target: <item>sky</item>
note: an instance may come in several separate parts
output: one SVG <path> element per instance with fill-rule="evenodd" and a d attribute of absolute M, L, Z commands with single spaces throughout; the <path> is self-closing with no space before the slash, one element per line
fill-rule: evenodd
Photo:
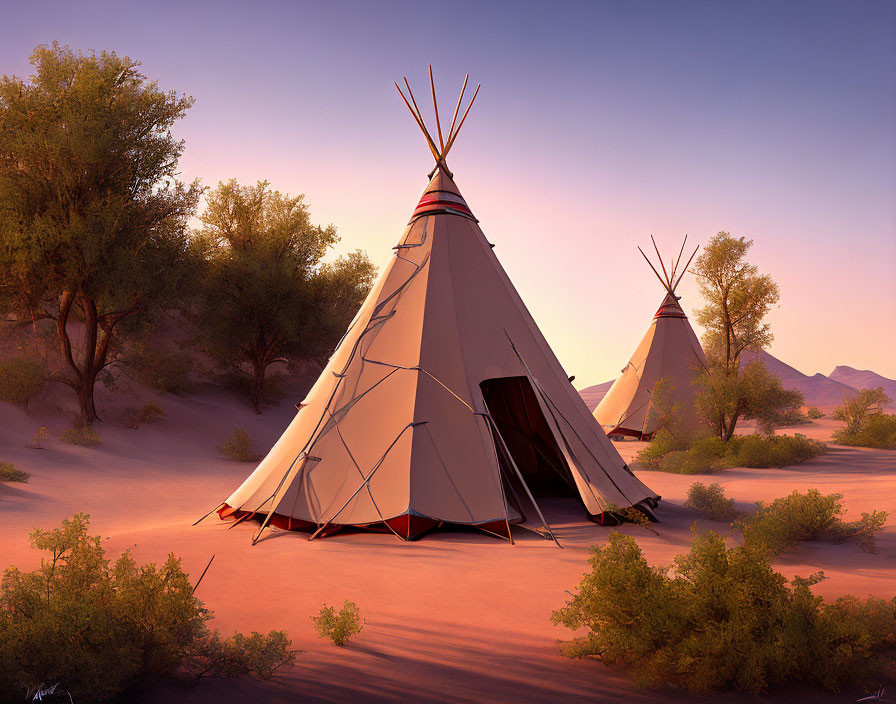
<path fill-rule="evenodd" d="M 143 72 L 165 89 L 192 95 L 197 102 L 174 131 L 185 143 L 180 177 L 212 186 L 231 177 L 248 184 L 264 178 L 282 192 L 305 195 L 315 223 L 336 225 L 341 237 L 337 254 L 362 247 L 379 267 L 387 262 L 427 181 L 433 158 L 391 82 L 407 75 L 422 105 L 432 64 L 443 115 L 452 111 L 465 73 L 483 86 L 448 160 L 457 184 L 542 331 L 579 389 L 614 378 L 634 351 L 664 294 L 639 252 L 654 234 L 663 256 L 676 254 L 685 233 L 695 246 L 722 229 L 755 240 L 749 259 L 781 285 L 781 303 L 769 316 L 775 337 L 770 352 L 805 373 L 829 373 L 840 363 L 896 378 L 896 3 L 889 0 L 737 2 L 727 0 L 599 2 L 204 2 L 0 2 L 0 74 L 30 76 L 29 56 L 36 45 L 58 41 L 80 51 L 111 50 L 141 61 Z M 687 276 L 678 291 L 688 313 L 701 306 L 695 281 Z"/>

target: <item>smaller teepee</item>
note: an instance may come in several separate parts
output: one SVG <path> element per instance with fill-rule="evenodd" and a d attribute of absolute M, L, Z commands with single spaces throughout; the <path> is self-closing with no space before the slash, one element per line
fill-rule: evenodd
<path fill-rule="evenodd" d="M 642 250 L 638 248 L 664 287 L 666 294 L 651 324 L 628 363 L 592 414 L 608 434 L 632 436 L 641 439 L 649 439 L 657 429 L 650 413 L 651 396 L 659 379 L 668 379 L 672 386 L 673 402 L 679 404 L 682 413 L 687 414 L 686 421 L 694 421 L 693 412 L 694 389 L 692 385 L 695 372 L 707 363 L 704 353 L 675 292 L 699 247 L 694 252 L 680 273 L 678 269 L 686 241 L 686 236 L 677 261 L 673 260 L 671 268 L 668 272 L 654 241 L 654 245 L 663 274 L 659 273 Z"/>

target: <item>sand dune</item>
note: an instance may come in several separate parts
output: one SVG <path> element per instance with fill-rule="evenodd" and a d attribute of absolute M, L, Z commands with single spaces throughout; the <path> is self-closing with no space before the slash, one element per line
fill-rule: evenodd
<path fill-rule="evenodd" d="M 2 563 L 33 569 L 40 557 L 28 548 L 27 531 L 34 525 L 50 527 L 79 510 L 88 512 L 111 557 L 129 547 L 138 561 L 161 561 L 171 551 L 182 557 L 186 570 L 197 577 L 213 554 L 216 558 L 197 593 L 216 613 L 215 625 L 224 631 L 286 629 L 302 653 L 279 683 L 209 682 L 187 691 L 169 683 L 144 694 L 142 702 L 264 701 L 353 702 L 600 702 L 753 701 L 744 697 L 684 697 L 673 692 L 638 692 L 624 675 L 592 662 L 561 657 L 555 641 L 571 634 L 549 623 L 551 611 L 561 605 L 586 570 L 589 545 L 606 542 L 610 530 L 589 522 L 575 500 L 557 499 L 542 502 L 565 550 L 520 529 L 514 546 L 480 533 L 438 533 L 408 544 L 384 534 L 345 534 L 311 542 L 301 533 L 275 532 L 254 547 L 249 543 L 254 526 L 243 523 L 232 530 L 215 517 L 194 528 L 190 524 L 226 496 L 253 467 L 216 457 L 214 447 L 239 423 L 263 450 L 272 444 L 292 417 L 292 399 L 260 416 L 223 389 L 205 385 L 201 393 L 184 399 L 158 398 L 169 414 L 163 422 L 136 431 L 100 423 L 104 444 L 98 448 L 72 448 L 52 439 L 44 451 L 24 447 L 37 425 L 46 424 L 55 434 L 65 419 L 45 410 L 28 417 L 17 408 L 0 405 L 0 459 L 32 473 L 31 483 L 0 485 Z M 896 452 L 835 448 L 827 456 L 796 468 L 779 470 L 732 470 L 713 476 L 743 508 L 803 488 L 843 492 L 851 515 L 877 508 L 892 511 L 875 556 L 852 545 L 808 544 L 781 558 L 777 565 L 788 577 L 824 570 L 828 578 L 815 589 L 829 598 L 846 593 L 896 595 Z M 622 531 L 637 536 L 652 564 L 667 564 L 687 546 L 695 515 L 682 505 L 690 482 L 704 478 L 644 472 L 640 476 L 662 496 L 657 536 L 629 524 Z M 340 604 L 345 598 L 357 602 L 366 621 L 364 631 L 344 650 L 316 638 L 309 618 L 323 603 Z M 769 701 L 844 702 L 851 693 L 830 695 L 797 688 L 774 693 Z M 808 426 L 813 435 L 829 437 L 834 421 Z M 620 443 L 620 450 L 631 458 L 641 443 Z M 699 521 L 700 526 L 725 531 L 725 525 Z"/>

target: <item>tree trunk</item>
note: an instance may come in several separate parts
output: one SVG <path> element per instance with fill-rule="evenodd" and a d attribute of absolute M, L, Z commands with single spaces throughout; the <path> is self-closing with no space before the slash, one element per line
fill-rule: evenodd
<path fill-rule="evenodd" d="M 98 417 L 96 409 L 94 394 L 96 380 L 100 371 L 106 366 L 109 348 L 114 328 L 119 321 L 136 311 L 136 306 L 127 312 L 102 315 L 98 314 L 95 299 L 75 291 L 64 291 L 60 298 L 60 308 L 56 323 L 61 356 L 71 372 L 70 378 L 65 381 L 75 391 L 79 405 L 79 424 L 83 426 L 91 425 Z M 69 321 L 72 307 L 76 301 L 82 312 L 84 320 L 84 341 L 83 358 L 79 360 L 75 358 L 67 326 Z"/>
<path fill-rule="evenodd" d="M 266 365 L 262 362 L 253 361 L 253 376 L 252 387 L 250 395 L 250 400 L 254 409 L 257 414 L 261 414 L 261 405 L 263 398 L 265 374 L 266 372 Z"/>

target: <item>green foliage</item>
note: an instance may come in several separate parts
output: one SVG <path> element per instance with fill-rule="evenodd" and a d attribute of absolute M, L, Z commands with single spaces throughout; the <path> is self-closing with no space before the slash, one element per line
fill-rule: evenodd
<path fill-rule="evenodd" d="M 360 612 L 358 606 L 350 601 L 346 600 L 338 614 L 334 608 L 324 604 L 320 610 L 319 615 L 311 617 L 319 638 L 330 638 L 336 646 L 344 646 L 352 636 L 361 632 L 363 626 L 360 620 Z"/>
<path fill-rule="evenodd" d="M 131 427 L 136 430 L 143 424 L 150 424 L 156 422 L 164 417 L 166 413 L 162 406 L 155 402 L 150 401 L 139 408 L 128 409 L 131 417 Z"/>
<path fill-rule="evenodd" d="M 892 401 L 881 386 L 873 389 L 862 389 L 853 397 L 845 400 L 843 405 L 836 408 L 833 414 L 834 419 L 847 422 L 847 428 L 854 429 L 860 427 L 863 421 L 870 416 L 883 413 L 883 407 Z"/>
<path fill-rule="evenodd" d="M 838 493 L 823 495 L 816 489 L 810 489 L 804 494 L 795 491 L 787 497 L 779 498 L 769 505 L 759 502 L 757 512 L 752 516 L 743 518 L 739 526 L 743 533 L 746 545 L 759 549 L 765 549 L 775 554 L 807 541 L 820 541 L 840 543 L 852 541 L 868 552 L 876 552 L 875 534 L 881 530 L 889 514 L 884 511 L 875 511 L 870 514 L 863 512 L 861 519 L 851 522 L 844 522 L 840 516 L 844 514 L 840 501 L 844 496 Z"/>
<path fill-rule="evenodd" d="M 102 444 L 102 437 L 92 427 L 75 423 L 72 427 L 62 432 L 59 436 L 61 441 L 71 445 L 89 447 Z"/>
<path fill-rule="evenodd" d="M 807 416 L 810 421 L 820 419 L 826 415 L 818 408 L 813 406 L 807 409 Z"/>
<path fill-rule="evenodd" d="M 31 441 L 30 447 L 34 449 L 43 449 L 48 437 L 48 432 L 46 426 L 41 426 L 35 431 Z"/>
<path fill-rule="evenodd" d="M 685 505 L 693 509 L 703 516 L 711 520 L 729 522 L 738 517 L 740 513 L 735 507 L 733 500 L 726 497 L 722 486 L 717 483 L 713 483 L 708 486 L 699 482 L 695 482 L 689 488 Z"/>
<path fill-rule="evenodd" d="M 231 460 L 243 462 L 252 462 L 259 460 L 259 455 L 252 452 L 250 439 L 246 431 L 241 427 L 237 427 L 225 440 L 221 445 L 216 448 L 218 452 Z"/>
<path fill-rule="evenodd" d="M 95 420 L 94 387 L 98 376 L 119 357 L 121 329 L 136 326 L 149 313 L 179 298 L 188 271 L 187 222 L 194 212 L 201 190 L 196 183 L 188 189 L 176 180 L 183 144 L 172 137 L 171 128 L 192 105 L 192 98 L 164 91 L 139 72 L 139 62 L 107 52 L 83 55 L 56 44 L 37 47 L 30 59 L 35 71 L 28 81 L 11 75 L 0 78 L 0 241 L 0 310 L 22 320 L 55 321 L 64 369 L 58 378 L 76 390 L 83 424 Z M 82 334 L 75 345 L 70 336 L 69 322 L 77 321 Z"/>
<path fill-rule="evenodd" d="M 32 548 L 48 552 L 39 569 L 29 573 L 8 566 L 0 586 L 0 701 L 22 701 L 39 687 L 57 682 L 71 693 L 74 701 L 109 702 L 134 686 L 185 668 L 193 682 L 206 675 L 270 677 L 279 667 L 292 661 L 288 639 L 280 632 L 246 638 L 238 634 L 222 642 L 217 633 L 209 634 L 206 623 L 212 615 L 196 597 L 179 560 L 171 554 L 163 565 L 138 565 L 127 551 L 113 563 L 106 559 L 99 537 L 88 535 L 89 517 L 79 513 L 53 530 L 34 529 L 30 535 Z"/>
<path fill-rule="evenodd" d="M 770 276 L 759 274 L 757 266 L 747 263 L 746 257 L 754 242 L 743 237 L 735 237 L 726 232 L 719 232 L 711 238 L 695 261 L 692 269 L 699 283 L 701 294 L 706 301 L 706 306 L 697 312 L 697 321 L 705 328 L 702 344 L 708 358 L 716 361 L 724 368 L 730 371 L 738 369 L 740 355 L 746 349 L 758 350 L 767 347 L 773 340 L 770 325 L 764 321 L 766 315 L 779 299 L 779 288 Z"/>
<path fill-rule="evenodd" d="M 802 417 L 799 410 L 803 402 L 803 395 L 797 390 L 783 388 L 780 378 L 767 370 L 762 361 L 754 360 L 742 368 L 731 370 L 717 364 L 711 364 L 698 375 L 696 381 L 698 392 L 695 399 L 695 407 L 703 425 L 727 441 L 733 437 L 739 419 L 755 419 L 762 433 L 771 433 L 776 427 L 783 427 Z"/>
<path fill-rule="evenodd" d="M 14 465 L 10 463 L 0 463 L 0 482 L 27 482 L 30 477 L 29 473 L 15 469 Z"/>
<path fill-rule="evenodd" d="M 48 373 L 46 367 L 42 361 L 26 356 L 18 356 L 0 362 L 0 401 L 8 403 L 23 403 L 27 406 L 28 401 L 44 389 L 48 380 Z"/>
<path fill-rule="evenodd" d="M 203 677 L 216 678 L 232 678 L 245 677 L 258 680 L 270 680 L 278 670 L 295 662 L 295 652 L 289 649 L 291 643 L 286 632 L 272 630 L 266 635 L 255 632 L 248 636 L 238 632 L 223 640 L 217 631 L 210 634 L 204 634 L 186 649 L 182 665 L 190 679 L 186 684 L 193 685 Z"/>
<path fill-rule="evenodd" d="M 874 389 L 863 389 L 854 397 L 845 401 L 843 405 L 835 409 L 833 417 L 846 422 L 846 427 L 835 430 L 833 438 L 835 443 L 846 445 L 887 449 L 896 449 L 896 415 L 885 414 L 882 407 L 891 402 L 881 386 Z"/>
<path fill-rule="evenodd" d="M 865 682 L 882 671 L 896 643 L 896 600 L 841 598 L 829 605 L 809 589 L 823 577 L 820 573 L 807 579 L 795 578 L 791 584 L 771 567 L 767 554 L 744 547 L 726 548 L 724 540 L 713 532 L 695 536 L 688 554 L 677 557 L 673 569 L 649 566 L 634 538 L 614 531 L 605 547 L 592 547 L 591 572 L 585 574 L 577 593 L 551 617 L 553 622 L 575 630 L 587 628 L 590 633 L 563 646 L 567 656 L 597 656 L 606 664 L 627 669 L 641 686 L 670 686 L 695 691 L 733 689 L 754 693 L 795 680 L 834 690 L 850 682 Z"/>
<path fill-rule="evenodd" d="M 836 444 L 864 447 L 888 449 L 896 449 L 896 415 L 882 413 L 868 416 L 858 428 L 844 428 L 835 430 L 833 440 Z"/>
<path fill-rule="evenodd" d="M 206 265 L 195 306 L 190 310 L 199 330 L 198 342 L 204 351 L 223 369 L 251 380 L 248 397 L 258 413 L 265 400 L 265 376 L 271 364 L 309 357 L 327 359 L 369 290 L 374 270 L 366 256 L 360 251 L 327 265 L 320 261 L 338 240 L 335 228 L 314 226 L 303 195 L 291 196 L 272 190 L 265 180 L 253 186 L 241 186 L 234 180 L 220 183 L 207 197 L 207 208 L 201 218 L 203 226 L 195 239 L 194 248 Z"/>
<path fill-rule="evenodd" d="M 157 392 L 182 396 L 193 391 L 195 387 L 189 376 L 198 368 L 190 353 L 172 344 L 152 344 L 145 342 L 140 344 L 130 354 L 133 360 L 131 364 L 137 378 L 144 386 Z"/>
<path fill-rule="evenodd" d="M 738 436 L 730 445 L 726 463 L 732 467 L 769 468 L 790 466 L 804 462 L 825 453 L 827 448 L 824 443 L 810 439 L 802 434 L 797 433 L 793 436 L 785 435 L 773 435 L 769 436 L 755 435 Z"/>
<path fill-rule="evenodd" d="M 662 433 L 658 433 L 648 446 L 638 454 L 636 461 L 646 468 L 678 474 L 694 474 L 713 473 L 727 468 L 740 467 L 763 468 L 788 466 L 800 463 L 824 453 L 826 449 L 824 443 L 810 439 L 801 434 L 788 435 L 758 435 L 734 436 L 727 443 L 715 436 L 696 436 L 687 449 L 677 449 L 678 445 Z"/>

